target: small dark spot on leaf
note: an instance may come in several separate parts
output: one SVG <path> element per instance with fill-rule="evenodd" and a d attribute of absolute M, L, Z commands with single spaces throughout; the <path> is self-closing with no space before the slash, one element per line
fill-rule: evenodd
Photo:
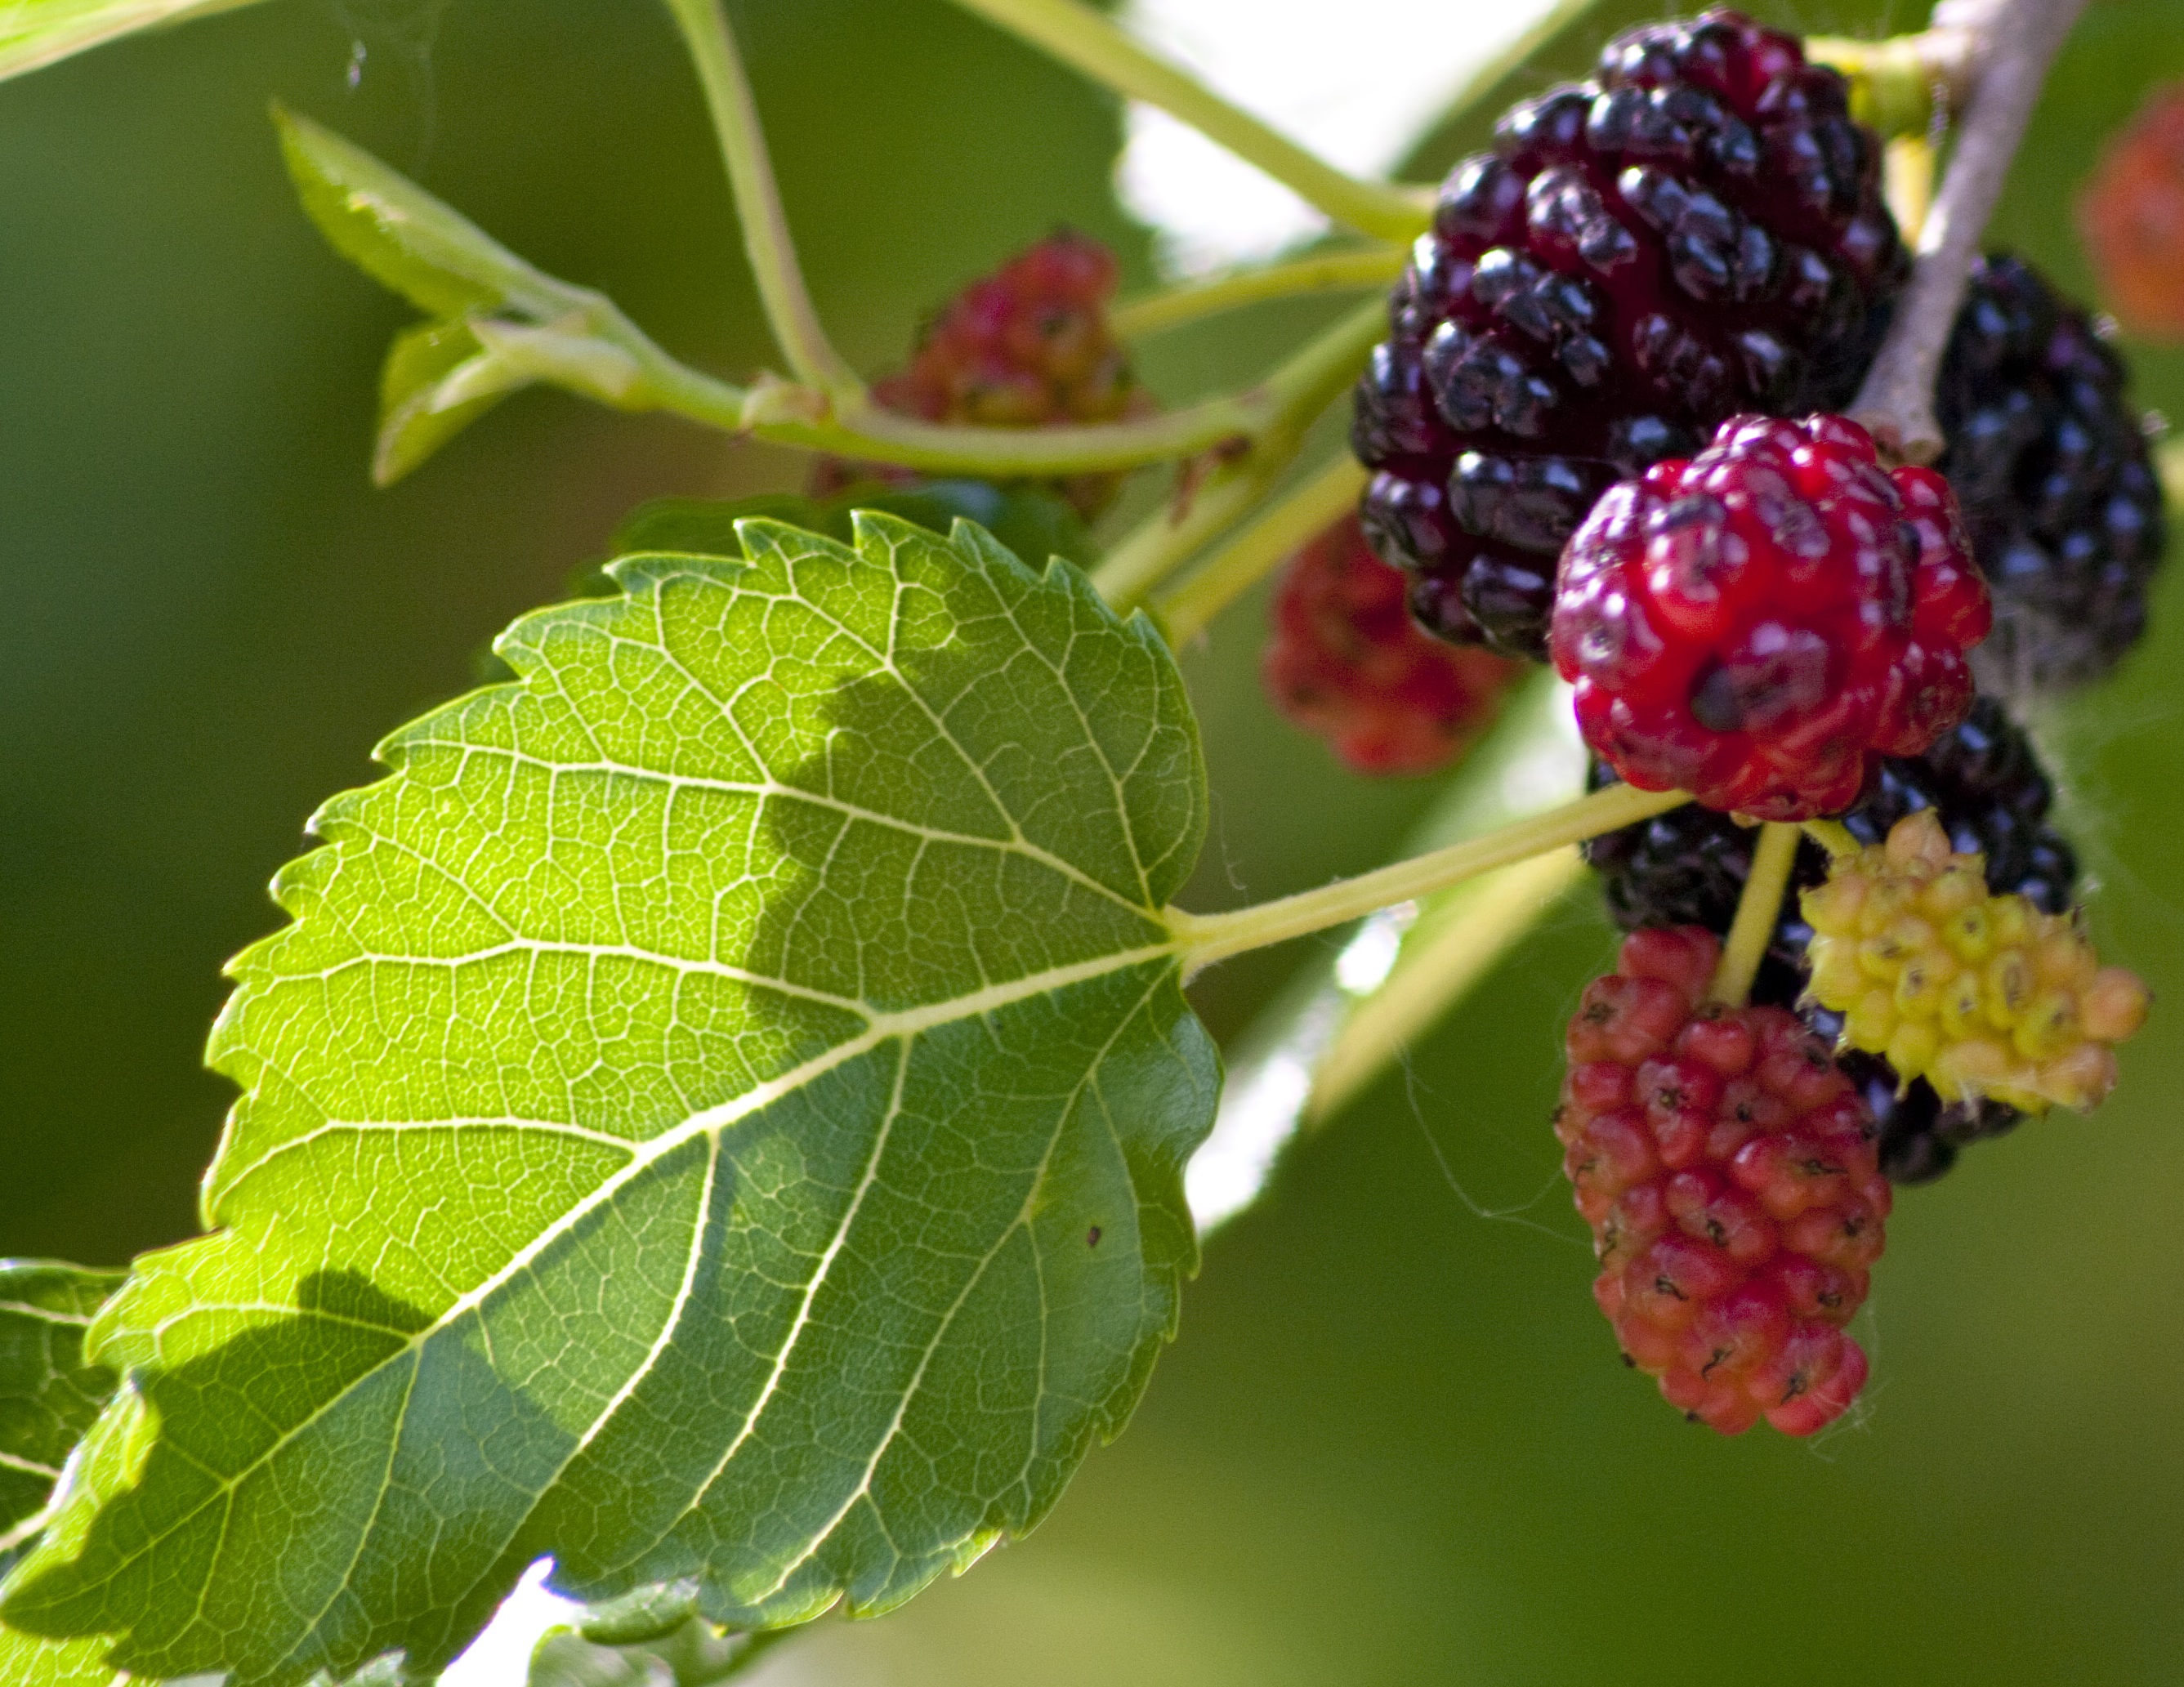
<path fill-rule="evenodd" d="M 1095 1248 L 1099 1245 L 1103 1233 L 1100 1227 L 1095 1225 L 1089 1228 L 1086 1239 L 1088 1247 Z"/>

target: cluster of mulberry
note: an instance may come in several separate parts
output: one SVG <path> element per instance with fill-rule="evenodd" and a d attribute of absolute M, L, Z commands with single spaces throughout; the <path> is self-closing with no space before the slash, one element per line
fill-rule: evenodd
<path fill-rule="evenodd" d="M 1863 1384 L 1865 1356 L 1843 1333 L 1880 1245 L 1892 1183 L 1945 1172 L 1968 1143 L 2012 1129 L 2029 1112 L 2096 1105 L 2114 1082 L 2114 1044 L 2138 1028 L 2143 987 L 2121 969 L 2101 968 L 2075 920 L 2076 855 L 2051 817 L 2054 792 L 2007 704 L 2107 673 L 2141 639 L 2148 590 L 2167 538 L 2149 429 L 2090 316 L 2020 259 L 1992 256 L 1976 265 L 1946 353 L 1936 413 L 1947 442 L 1936 469 L 1883 469 L 1865 432 L 1837 411 L 1862 381 L 1909 267 L 1879 192 L 1879 143 L 1852 121 L 1834 71 L 1807 64 L 1796 41 L 1729 11 L 1617 37 L 1591 80 L 1512 108 L 1446 182 L 1390 301 L 1390 332 L 1359 382 L 1353 448 L 1372 471 L 1361 504 L 1362 537 L 1406 583 L 1409 615 L 1449 652 L 1550 660 L 1574 688 L 1596 786 L 1618 779 L 1696 800 L 1586 849 L 1626 938 L 1618 973 L 1594 982 L 1568 1031 L 1569 1072 L 1556 1126 L 1578 1207 L 1594 1228 L 1602 1271 L 1595 1284 L 1627 1358 L 1698 1421 L 1736 1433 L 1764 1418 L 1808 1434 L 1846 1409 Z M 1324 537 L 1293 564 L 1277 600 L 1265 676 L 1278 704 L 1363 771 L 1423 768 L 1457 752 L 1476 714 L 1465 688 L 1395 630 L 1400 582 Z M 1801 845 L 1749 1005 L 1708 1001 L 1754 854 L 1753 822 L 1829 821 Z M 2106 174 L 2146 199 L 2147 144 Z"/>
<path fill-rule="evenodd" d="M 2028 736 L 1992 698 L 1980 698 L 1966 718 L 1918 757 L 1880 760 L 1841 823 L 1861 844 L 1879 844 L 1897 821 L 1917 811 L 1933 812 L 1957 853 L 1982 856 L 1990 891 L 2021 896 L 2043 914 L 2065 914 L 2075 902 L 2079 874 L 2075 852 L 2051 821 L 2053 788 Z M 1755 832 L 1721 811 L 1691 804 L 1589 842 L 1585 854 L 1600 877 L 1610 911 L 1622 928 L 1687 924 L 1726 932 L 1749 872 Z M 1881 1169 L 1899 1183 L 1926 1181 L 1948 1170 L 1962 1146 L 2009 1130 L 2022 1115 L 1992 1098 L 1944 1102 L 1923 1078 L 1905 1082 L 1878 1056 L 1850 1050 L 1841 1056 L 1846 1070 L 1862 1089 L 1879 1127 Z M 1814 1002 L 1800 1005 L 1810 933 L 1796 894 L 1825 881 L 1829 861 L 1820 846 L 1805 842 L 1753 992 L 1755 1001 L 1798 1010 L 1808 1025 L 1833 1044 L 1841 1033 L 1842 1016 Z M 1612 771 L 1596 765 L 1595 785 L 1612 782 Z"/>
<path fill-rule="evenodd" d="M 1730 415 L 1833 409 L 1847 399 L 1877 339 L 1878 313 L 1907 274 L 1906 255 L 1879 194 L 1879 144 L 1848 117 L 1844 81 L 1834 70 L 1807 64 L 1797 40 L 1719 11 L 1627 32 L 1607 45 L 1593 81 L 1557 88 L 1515 107 L 1500 120 L 1495 150 L 1457 166 L 1390 302 L 1390 331 L 1358 387 L 1352 437 L 1358 459 L 1374 470 L 1362 510 L 1375 549 L 1413 576 L 1412 608 L 1430 632 L 1535 659 L 1543 656 L 1557 554 L 1602 490 L 1662 459 L 1692 454 Z"/>

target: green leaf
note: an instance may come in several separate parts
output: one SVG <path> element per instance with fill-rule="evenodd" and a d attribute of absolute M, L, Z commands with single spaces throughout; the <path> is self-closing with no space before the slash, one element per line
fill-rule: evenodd
<path fill-rule="evenodd" d="M 393 291 L 401 293 L 433 317 L 453 319 L 514 307 L 541 319 L 582 307 L 591 296 L 538 270 L 449 207 L 365 151 L 318 125 L 276 104 L 272 112 L 285 159 L 304 209 L 335 248 Z"/>
<path fill-rule="evenodd" d="M 479 339 L 468 321 L 443 321 L 423 325 L 396 337 L 382 372 L 379 431 L 373 457 L 373 480 L 382 487 L 399 480 L 455 434 L 529 380 L 506 370 Z"/>
<path fill-rule="evenodd" d="M 82 1349 L 91 1316 L 122 1281 L 123 1274 L 47 1261 L 0 1260 L 0 1574 L 21 1554 L 38 1531 L 40 1514 L 67 1458 L 113 1392 L 116 1379 L 112 1372 L 84 1362 Z"/>
<path fill-rule="evenodd" d="M 547 381 L 605 404 L 644 409 L 660 400 L 651 376 L 671 369 L 672 381 L 708 383 L 688 370 L 680 370 L 604 295 L 539 272 L 439 199 L 359 148 L 276 104 L 273 119 L 303 206 L 338 253 L 437 319 L 396 337 L 382 373 L 380 423 L 373 463 L 374 481 L 383 486 L 402 477 L 502 398 L 527 385 Z M 714 398 L 741 400 L 738 390 L 711 383 Z"/>
<path fill-rule="evenodd" d="M 762 1657 L 784 1630 L 765 1634 L 719 1631 L 699 1618 L 690 1617 L 660 1638 L 616 1644 L 593 1638 L 590 1629 L 555 1631 L 543 1640 L 533 1653 L 526 1687 L 710 1687 L 743 1674 Z"/>
<path fill-rule="evenodd" d="M 113 1667 L 156 1678 L 228 1669 L 234 1687 L 301 1682 L 402 1648 L 416 1672 L 443 1666 L 538 1556 L 553 1555 L 561 1590 L 747 1629 L 888 1608 L 1044 1515 L 1094 1439 L 1117 1433 L 1143 1386 L 1195 1254 L 1179 1168 L 1211 1122 L 1217 1058 L 1184 999 L 1165 906 L 1195 860 L 1205 826 L 1204 768 L 1179 675 L 1149 622 L 1119 622 L 1068 565 L 1035 573 L 967 523 L 948 539 L 873 515 L 850 548 L 773 523 L 742 526 L 746 560 L 640 555 L 616 565 L 621 594 L 528 616 L 501 641 L 521 682 L 473 693 L 397 733 L 382 749 L 393 776 L 327 805 L 315 824 L 327 843 L 276 882 L 293 925 L 242 954 L 210 1058 L 245 1089 L 205 1186 L 209 1237 L 145 1258 L 95 1327 L 92 1352 L 131 1375 L 89 1439 L 49 1532 L 0 1594 L 0 1680 L 58 1681 L 96 1634 Z"/>
<path fill-rule="evenodd" d="M 180 22 L 254 3 L 254 0 L 8 0 L 0 6 L 0 80 L 40 69 L 98 45 L 153 27 Z"/>

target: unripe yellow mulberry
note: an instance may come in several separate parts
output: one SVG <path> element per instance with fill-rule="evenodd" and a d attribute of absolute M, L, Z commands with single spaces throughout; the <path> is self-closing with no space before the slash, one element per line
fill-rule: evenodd
<path fill-rule="evenodd" d="M 2113 1088 L 2117 1072 L 2112 1047 L 2141 1028 L 2150 1000 L 2144 985 L 2125 968 L 2103 967 L 2074 919 L 2042 913 L 2021 896 L 1988 894 L 1981 856 L 1953 854 L 1936 816 L 1925 810 L 1897 823 L 1883 844 L 1837 855 L 1826 882 L 1800 896 L 1811 928 L 1809 996 L 1845 1016 L 1844 1042 L 1885 1056 L 1905 1080 L 1924 1076 L 1946 1101 L 1992 1099 L 2036 1114 L 2056 1105 L 2087 1111 Z"/>

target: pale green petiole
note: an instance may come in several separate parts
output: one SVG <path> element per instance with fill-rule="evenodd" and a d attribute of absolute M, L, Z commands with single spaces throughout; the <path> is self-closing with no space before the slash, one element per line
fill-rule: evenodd
<path fill-rule="evenodd" d="M 1237 270 L 1184 283 L 1118 303 L 1109 314 L 1109 328 L 1126 342 L 1147 337 L 1220 313 L 1260 302 L 1324 292 L 1382 287 L 1393 281 L 1408 259 L 1408 250 L 1400 245 L 1374 245 L 1318 253 L 1260 267 Z"/>
<path fill-rule="evenodd" d="M 1125 613 L 1142 602 L 1159 584 L 1247 515 L 1280 478 L 1302 447 L 1304 431 L 1355 376 L 1384 331 L 1384 311 L 1376 300 L 1339 320 L 1255 392 L 1277 396 L 1280 412 L 1253 442 L 1236 435 L 1251 448 L 1217 468 L 1177 504 L 1162 507 L 1112 548 L 1091 574 L 1094 584 L 1111 605 Z"/>
<path fill-rule="evenodd" d="M 1182 645 L 1203 630 L 1222 610 L 1354 506 L 1368 479 L 1368 471 L 1346 453 L 1269 506 L 1177 586 L 1154 599 L 1150 610 L 1173 645 Z"/>
<path fill-rule="evenodd" d="M 747 76 L 720 0 L 666 0 L 691 53 L 722 148 L 748 252 L 766 315 L 793 372 L 801 380 L 838 398 L 862 395 L 862 384 L 826 337 L 802 274 Z"/>
<path fill-rule="evenodd" d="M 583 309 L 582 332 L 558 331 L 551 337 L 499 335 L 526 377 L 561 386 L 632 411 L 660 410 L 775 443 L 928 470 L 996 476 L 1036 476 L 1128 469 L 1300 432 L 1353 379 L 1383 330 L 1379 306 L 1334 325 L 1254 387 L 1170 412 L 1124 422 L 1038 429 L 961 426 L 901 416 L 854 395 L 842 404 L 810 386 L 766 377 L 747 388 L 706 375 L 674 359 L 600 296 L 571 287 L 568 295 Z M 611 389 L 602 388 L 595 367 L 602 344 L 621 354 L 621 377 Z M 496 333 L 489 319 L 480 325 L 482 337 Z"/>
<path fill-rule="evenodd" d="M 1618 783 L 1493 832 L 1304 893 L 1217 915 L 1195 916 L 1171 907 L 1165 916 L 1184 959 L 1186 977 L 1219 960 L 1348 922 L 1377 910 L 1443 889 L 1486 871 L 1529 860 L 1680 806 L 1691 798 L 1681 791 L 1651 792 Z"/>
<path fill-rule="evenodd" d="M 1429 203 L 1428 191 L 1360 180 L 1340 171 L 1258 120 L 1217 97 L 1192 76 L 1152 53 L 1098 13 L 1074 0 L 957 0 L 957 3 L 1023 38 L 1102 86 L 1166 110 L 1288 187 L 1337 222 L 1384 240 L 1407 242 L 1427 227 Z"/>

